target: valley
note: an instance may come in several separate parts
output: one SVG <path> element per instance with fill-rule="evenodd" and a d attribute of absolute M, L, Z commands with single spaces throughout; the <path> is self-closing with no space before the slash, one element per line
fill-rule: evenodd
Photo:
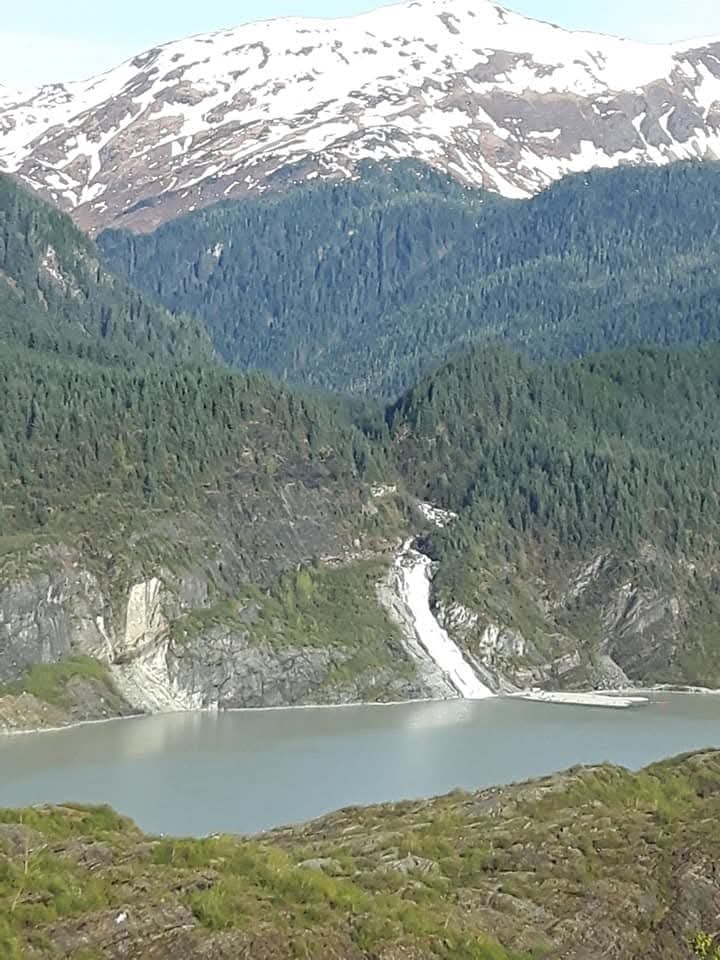
<path fill-rule="evenodd" d="M 717 224 L 720 211 L 720 167 L 709 160 L 659 169 L 626 167 L 567 177 L 528 201 L 510 201 L 468 188 L 417 163 L 366 164 L 350 183 L 314 183 L 240 203 L 228 202 L 183 216 L 145 235 L 109 229 L 97 237 L 107 267 L 176 313 L 188 312 L 202 319 L 220 356 L 233 366 L 258 368 L 296 385 L 392 401 L 425 374 L 479 344 L 506 345 L 544 363 L 639 345 L 693 345 L 717 341 Z"/>
<path fill-rule="evenodd" d="M 481 0 L 412 0 L 348 18 L 269 20 L 162 43 L 95 77 L 22 91 L 0 86 L 0 959 L 12 960 L 521 960 L 714 960 L 719 947 L 720 647 L 720 40 L 654 44 L 564 29 Z"/>
<path fill-rule="evenodd" d="M 169 313 L 101 270 L 95 248 L 66 218 L 5 180 L 3 354 L 0 375 L 4 387 L 0 469 L 3 498 L 0 676 L 5 726 L 45 726 L 132 712 L 387 701 L 540 688 L 559 691 L 665 684 L 719 686 L 720 655 L 714 634 L 718 608 L 716 531 L 718 522 L 718 346 L 630 349 L 571 362 L 535 364 L 507 347 L 479 347 L 420 379 L 394 402 L 375 404 L 288 388 L 260 374 L 232 370 L 215 359 L 201 324 L 189 314 Z M 52 697 L 33 698 L 32 670 L 49 668 Z M 421 599 L 417 587 L 391 573 L 400 569 L 428 584 L 429 596 Z M 411 544 L 413 565 L 397 564 Z M 407 611 L 409 591 L 423 608 Z M 89 690 L 86 672 L 82 658 L 93 660 Z M 445 667 L 427 654 L 432 643 Z"/>

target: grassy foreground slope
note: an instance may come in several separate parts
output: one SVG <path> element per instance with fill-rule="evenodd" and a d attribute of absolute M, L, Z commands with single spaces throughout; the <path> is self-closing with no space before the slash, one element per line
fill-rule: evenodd
<path fill-rule="evenodd" d="M 246 840 L 220 836 L 201 840 L 151 839 L 110 810 L 64 807 L 0 812 L 0 954 L 6 960 L 174 960 L 180 958 L 275 960 L 322 958 L 339 960 L 502 960 L 549 957 L 582 960 L 678 960 L 691 957 L 690 939 L 701 929 L 714 929 L 720 904 L 717 864 L 720 854 L 720 752 L 706 752 L 654 765 L 635 775 L 616 767 L 579 768 L 544 780 L 472 794 L 455 793 L 440 799 L 342 811 L 318 821 Z"/>
<path fill-rule="evenodd" d="M 87 656 L 75 655 L 55 663 L 38 663 L 31 667 L 18 679 L 11 683 L 0 684 L 0 733 L 16 730 L 36 730 L 62 727 L 70 724 L 129 715 L 134 711 L 116 689 L 106 664 Z"/>

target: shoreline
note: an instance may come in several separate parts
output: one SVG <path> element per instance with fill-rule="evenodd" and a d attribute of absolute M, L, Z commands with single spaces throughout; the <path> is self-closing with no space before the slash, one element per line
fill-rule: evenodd
<path fill-rule="evenodd" d="M 62 732 L 88 726 L 91 726 L 145 718 L 153 715 L 147 713 L 137 712 L 137 713 L 87 720 L 81 720 L 58 726 L 53 726 L 34 728 L 4 729 L 0 730 L 0 739 L 3 737 L 9 737 Z"/>
<path fill-rule="evenodd" d="M 537 689 L 538 690 L 521 691 L 509 695 L 512 699 L 523 700 L 530 702 L 546 703 L 558 705 L 571 705 L 611 709 L 627 709 L 646 705 L 651 702 L 648 696 L 632 695 L 619 691 L 554 692 Z"/>
<path fill-rule="evenodd" d="M 221 709 L 214 707 L 207 707 L 188 710 L 182 709 L 154 713 L 140 712 L 114 717 L 76 721 L 64 725 L 33 728 L 7 729 L 0 730 L 0 737 L 23 736 L 50 733 L 59 733 L 84 727 L 124 721 L 160 717 L 195 715 L 215 715 L 237 713 L 253 713 L 298 710 L 332 710 L 362 707 L 388 707 L 427 703 L 450 703 L 461 702 L 462 698 L 445 699 L 435 698 L 414 698 L 405 700 L 383 701 L 356 701 L 344 703 L 303 704 L 256 707 L 236 707 Z"/>
<path fill-rule="evenodd" d="M 477 699 L 457 697 L 453 698 L 434 698 L 430 697 L 388 701 L 357 701 L 341 703 L 300 704 L 257 707 L 236 707 L 224 709 L 209 707 L 190 710 L 165 711 L 160 713 L 148 713 L 138 712 L 122 716 L 77 721 L 59 726 L 34 728 L 4 729 L 0 731 L 0 738 L 65 732 L 83 727 L 154 717 L 197 714 L 217 714 L 273 712 L 295 710 L 333 710 L 363 707 L 367 708 L 400 707 L 413 704 L 429 704 L 484 703 L 493 700 L 521 700 L 560 706 L 581 706 L 611 709 L 629 709 L 641 707 L 651 703 L 651 695 L 661 693 L 701 696 L 720 696 L 720 689 L 707 688 L 698 686 L 676 686 L 668 684 L 590 691 L 547 691 L 540 688 L 495 694 L 491 697 Z"/>

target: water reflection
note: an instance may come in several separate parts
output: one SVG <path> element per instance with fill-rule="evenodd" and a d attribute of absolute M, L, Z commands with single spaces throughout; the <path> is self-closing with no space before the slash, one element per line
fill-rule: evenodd
<path fill-rule="evenodd" d="M 409 704 L 396 706 L 170 715 L 88 726 L 61 732 L 0 739 L 0 805 L 66 801 L 109 802 L 151 831 L 173 833 L 248 832 L 315 816 L 344 805 L 432 795 L 459 787 L 470 788 L 521 779 L 580 763 L 610 760 L 634 767 L 671 754 L 720 743 L 720 698 L 666 695 L 642 709 L 628 711 L 529 703 L 513 700 Z"/>
<path fill-rule="evenodd" d="M 444 727 L 462 725 L 477 719 L 481 712 L 482 702 L 466 701 L 441 701 L 437 702 L 411 705 L 416 709 L 405 709 L 400 716 L 407 730 L 421 734 L 429 729 L 438 729 Z M 492 706 L 488 712 L 492 713 Z"/>

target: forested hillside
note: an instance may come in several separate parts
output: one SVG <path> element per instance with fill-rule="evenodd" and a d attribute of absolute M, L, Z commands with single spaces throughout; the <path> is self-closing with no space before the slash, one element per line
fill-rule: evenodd
<path fill-rule="evenodd" d="M 3 181 L 0 210 L 5 225 L 0 340 L 0 729 L 51 726 L 136 710 L 173 710 L 216 704 L 242 706 L 423 696 L 410 663 L 390 651 L 395 629 L 375 598 L 375 584 L 387 571 L 372 549 L 385 546 L 402 518 L 394 502 L 370 509 L 367 479 L 382 478 L 384 449 L 353 423 L 344 404 L 291 391 L 258 374 L 234 372 L 219 364 L 196 323 L 178 319 L 101 271 L 94 246 L 74 230 L 67 219 Z M 325 559 L 343 566 L 326 570 Z"/>
<path fill-rule="evenodd" d="M 0 307 L 0 496 L 2 500 L 0 678 L 15 683 L 47 653 L 47 630 L 57 639 L 50 659 L 77 653 L 126 664 L 124 695 L 158 710 L 210 704 L 251 705 L 425 696 L 375 592 L 401 540 L 418 533 L 439 565 L 433 588 L 438 610 L 473 655 L 501 681 L 560 685 L 656 680 L 720 683 L 720 653 L 714 628 L 720 617 L 720 496 L 720 346 L 630 348 L 568 362 L 535 363 L 507 346 L 483 345 L 426 375 L 388 406 L 302 393 L 256 373 L 233 371 L 217 362 L 192 320 L 179 320 L 101 272 L 94 249 L 67 221 L 5 183 L 5 300 Z M 392 182 L 398 235 L 411 252 L 429 204 L 449 214 L 444 232 L 428 228 L 413 281 L 418 290 L 436 282 L 418 264 L 464 263 L 465 255 L 452 239 L 457 223 L 515 216 L 513 204 L 485 201 L 433 176 L 404 168 L 391 181 L 383 177 L 333 190 L 317 188 L 323 198 L 375 197 L 374 203 L 353 213 L 382 219 Z M 627 228 L 638 207 L 627 192 L 601 218 L 597 191 L 589 188 L 584 207 L 579 180 L 560 185 L 570 207 L 554 228 L 572 235 L 577 210 L 577 248 L 600 242 L 587 223 L 613 223 L 636 252 L 662 233 Z M 422 525 L 417 498 L 451 508 L 459 517 L 442 532 Z M 685 177 L 689 198 L 706 173 L 688 168 L 665 174 L 667 190 Z M 400 299 L 408 272 L 395 266 L 384 287 Z M 353 309 L 359 314 L 375 287 L 365 274 Z M 417 355 L 438 332 L 405 338 Z M 341 287 L 322 279 L 320 286 L 341 310 Z M 704 269 L 683 271 L 688 285 L 713 280 Z M 351 356 L 357 365 L 370 355 L 371 338 Z M 712 331 L 698 310 L 697 340 Z M 277 260 L 278 276 L 293 277 L 293 267 Z M 542 296 L 572 295 L 558 283 Z M 552 330 L 534 340 L 552 350 Z M 614 265 L 615 249 L 608 244 L 602 257 Z M 518 232 L 518 245 L 539 242 Z M 272 202 L 283 208 L 299 192 Z"/>
<path fill-rule="evenodd" d="M 210 343 L 200 324 L 179 314 L 176 318 L 114 277 L 102 266 L 96 246 L 66 216 L 19 187 L 11 178 L 0 175 L 0 342 L 4 351 L 19 347 L 97 360 L 146 361 L 166 359 L 205 360 L 211 357 Z"/>
<path fill-rule="evenodd" d="M 0 485 L 3 507 L 2 536 L 70 524 L 80 514 L 130 515 L 144 505 L 167 509 L 191 502 L 201 483 L 249 456 L 258 477 L 272 470 L 271 464 L 291 455 L 323 462 L 328 470 L 354 471 L 355 459 L 370 462 L 365 438 L 332 405 L 290 394 L 261 376 L 233 374 L 214 361 L 207 339 L 193 320 L 175 317 L 104 272 L 92 242 L 74 228 L 68 217 L 25 193 L 6 178 L 0 178 Z"/>
<path fill-rule="evenodd" d="M 720 614 L 720 556 L 717 549 L 720 518 L 720 345 L 672 350 L 636 348 L 564 364 L 535 366 L 509 350 L 478 350 L 427 377 L 387 411 L 391 456 L 416 494 L 456 511 L 459 517 L 444 530 L 433 533 L 426 547 L 440 564 L 434 587 L 444 605 L 464 604 L 473 614 L 460 613 L 458 623 L 473 625 L 468 641 L 482 658 L 482 635 L 487 622 L 509 627 L 502 669 L 507 670 L 521 658 L 557 660 L 566 683 L 591 673 L 607 677 L 607 655 L 630 676 L 671 682 L 692 677 L 696 683 L 720 683 L 720 646 L 716 639 Z M 578 660 L 569 636 L 577 638 L 586 659 Z"/>
<path fill-rule="evenodd" d="M 362 434 L 320 402 L 290 394 L 259 375 L 232 374 L 217 367 L 176 366 L 134 370 L 83 362 L 73 366 L 48 354 L 40 355 L 9 349 L 0 358 L 0 484 L 4 507 L 4 533 L 45 526 L 54 518 L 66 520 L 91 505 L 94 514 L 131 512 L 144 504 L 173 509 L 192 503 L 201 483 L 240 463 L 252 465 L 254 477 L 271 479 L 274 466 L 288 456 L 317 461 L 329 475 L 352 475 L 356 459 L 366 465 L 371 460 L 369 445 Z"/>
<path fill-rule="evenodd" d="M 458 538 L 467 522 L 480 529 L 499 524 L 521 534 L 540 537 L 549 532 L 567 547 L 581 550 L 610 541 L 631 549 L 645 538 L 661 545 L 684 548 L 698 531 L 704 536 L 720 522 L 720 345 L 672 350 L 639 348 L 587 358 L 564 365 L 533 366 L 521 356 L 504 350 L 479 349 L 425 378 L 387 412 L 396 459 L 417 494 L 464 514 L 447 537 Z"/>
<path fill-rule="evenodd" d="M 666 345 L 704 342 L 718 337 L 720 172 L 716 164 L 680 165 L 662 169 L 626 168 L 569 177 L 528 202 L 506 201 L 466 189 L 420 166 L 404 162 L 390 169 L 367 165 L 360 180 L 338 184 L 315 183 L 264 199 L 221 205 L 183 217 L 144 237 L 110 231 L 99 238 L 108 265 L 175 311 L 188 310 L 203 319 L 220 354 L 235 367 L 257 367 L 292 381 L 377 396 L 393 396 L 429 369 L 474 343 L 500 341 L 525 351 L 535 359 L 556 360 L 638 343 Z"/>

